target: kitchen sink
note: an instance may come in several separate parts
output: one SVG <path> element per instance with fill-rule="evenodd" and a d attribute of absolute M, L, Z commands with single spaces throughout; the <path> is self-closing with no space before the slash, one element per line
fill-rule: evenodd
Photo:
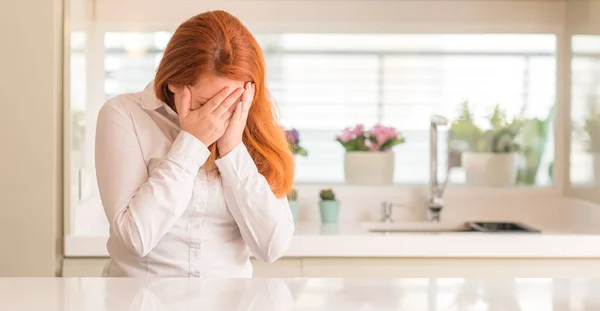
<path fill-rule="evenodd" d="M 467 222 L 383 222 L 375 222 L 363 223 L 363 225 L 369 232 L 403 232 L 408 233 L 412 232 L 416 233 L 433 232 L 475 232 L 498 233 L 508 233 L 512 232 L 523 233 L 539 233 L 540 231 L 536 229 L 520 223 L 514 222 L 492 222 L 471 221 Z"/>
<path fill-rule="evenodd" d="M 366 229 L 372 232 L 455 232 L 468 231 L 471 229 L 464 223 L 446 223 L 442 222 L 438 223 L 434 222 L 371 222 L 363 224 Z"/>

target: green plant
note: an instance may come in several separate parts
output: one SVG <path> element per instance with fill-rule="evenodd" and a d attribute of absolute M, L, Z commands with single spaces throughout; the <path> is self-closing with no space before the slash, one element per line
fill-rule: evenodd
<path fill-rule="evenodd" d="M 326 201 L 332 201 L 336 200 L 335 194 L 331 188 L 327 189 L 321 190 L 319 195 L 321 200 Z"/>
<path fill-rule="evenodd" d="M 469 149 L 473 149 L 479 139 L 482 135 L 482 130 L 476 125 L 474 120 L 474 116 L 470 109 L 468 102 L 463 102 L 459 108 L 459 114 L 455 121 L 451 125 L 451 139 L 454 140 L 462 141 L 468 144 Z"/>
<path fill-rule="evenodd" d="M 500 153 L 511 153 L 519 150 L 519 145 L 517 142 L 517 136 L 523 121 L 517 117 L 509 121 L 505 111 L 501 109 L 499 105 L 495 106 L 492 112 L 487 118 L 490 128 L 486 130 L 481 129 L 475 122 L 474 115 L 470 109 L 468 102 L 463 102 L 460 107 L 458 118 L 451 124 L 451 140 L 463 141 L 467 143 L 469 150 L 473 152 Z"/>
<path fill-rule="evenodd" d="M 296 201 L 298 197 L 298 193 L 296 189 L 294 188 L 292 188 L 290 192 L 287 195 L 288 200 L 291 201 Z"/>
<path fill-rule="evenodd" d="M 552 123 L 554 119 L 554 108 L 553 106 L 545 119 L 540 119 L 536 118 L 524 120 L 518 137 L 524 161 L 523 165 L 519 171 L 518 179 L 518 183 L 529 185 L 534 184 L 537 175 L 544 150 L 545 150 Z"/>

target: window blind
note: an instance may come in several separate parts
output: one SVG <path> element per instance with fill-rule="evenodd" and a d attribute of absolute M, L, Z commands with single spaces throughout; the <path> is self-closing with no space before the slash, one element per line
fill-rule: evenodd
<path fill-rule="evenodd" d="M 503 35 L 499 34 L 479 35 L 407 35 L 385 34 L 258 34 L 257 38 L 263 48 L 267 67 L 267 83 L 284 127 L 299 129 L 302 144 L 309 151 L 309 156 L 297 158 L 296 182 L 331 183 L 343 182 L 343 149 L 335 140 L 336 134 L 344 128 L 360 123 L 368 127 L 378 122 L 396 127 L 406 136 L 408 142 L 395 148 L 396 163 L 394 181 L 400 183 L 426 183 L 428 179 L 428 125 L 431 114 L 441 114 L 451 118 L 456 116 L 459 104 L 466 100 L 470 101 L 477 116 L 486 116 L 497 103 L 510 114 L 520 114 L 522 110 L 526 116 L 545 118 L 555 101 L 555 35 Z M 165 46 L 167 34 L 162 33 L 106 33 L 106 96 L 110 97 L 125 92 L 139 92 L 152 78 Z M 439 154 L 441 176 L 445 171 L 446 150 L 444 142 L 447 133 L 441 132 Z M 454 171 L 451 182 L 460 183 L 465 180 L 460 171 Z M 125 46 L 126 36 L 137 36 L 138 44 Z M 549 147 L 544 157 L 546 164 L 553 160 L 553 149 Z M 549 183 L 548 177 L 540 176 L 538 184 Z M 483 124 L 483 117 L 478 120 Z"/>

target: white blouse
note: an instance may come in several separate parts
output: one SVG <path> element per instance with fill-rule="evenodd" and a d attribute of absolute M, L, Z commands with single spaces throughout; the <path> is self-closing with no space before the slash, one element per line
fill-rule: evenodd
<path fill-rule="evenodd" d="M 252 268 L 249 258 L 251 254 L 261 261 L 273 262 L 285 253 L 294 232 L 294 224 L 287 198 L 277 199 L 266 180 L 259 172 L 245 146 L 241 144 L 225 156 L 215 161 L 220 175 L 208 174 L 203 166 L 210 154 L 206 146 L 192 135 L 179 129 L 177 114 L 154 96 L 152 82 L 142 92 L 121 95 L 109 100 L 99 111 L 96 138 L 96 170 L 100 195 L 110 227 L 110 235 L 107 246 L 111 258 L 104 270 L 103 276 L 154 277 L 252 277 Z"/>

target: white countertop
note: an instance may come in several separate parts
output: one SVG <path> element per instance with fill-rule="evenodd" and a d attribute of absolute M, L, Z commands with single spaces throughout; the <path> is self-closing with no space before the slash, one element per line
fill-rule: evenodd
<path fill-rule="evenodd" d="M 471 311 L 501 310 L 506 311 L 591 311 L 600 308 L 600 280 L 540 279 L 320 279 L 145 279 L 113 279 L 91 278 L 87 279 L 17 278 L 0 279 L 0 310 L 25 311 L 35 310 L 56 311 L 76 310 L 81 311 L 189 310 L 252 311 L 352 310 Z"/>
<path fill-rule="evenodd" d="M 372 257 L 467 258 L 600 258 L 600 232 L 570 228 L 546 228 L 533 225 L 543 233 L 488 233 L 468 232 L 446 233 L 371 233 L 360 225 L 322 225 L 318 223 L 299 223 L 295 235 L 285 257 Z M 106 236 L 66 236 L 65 241 L 65 257 L 107 257 Z"/>

